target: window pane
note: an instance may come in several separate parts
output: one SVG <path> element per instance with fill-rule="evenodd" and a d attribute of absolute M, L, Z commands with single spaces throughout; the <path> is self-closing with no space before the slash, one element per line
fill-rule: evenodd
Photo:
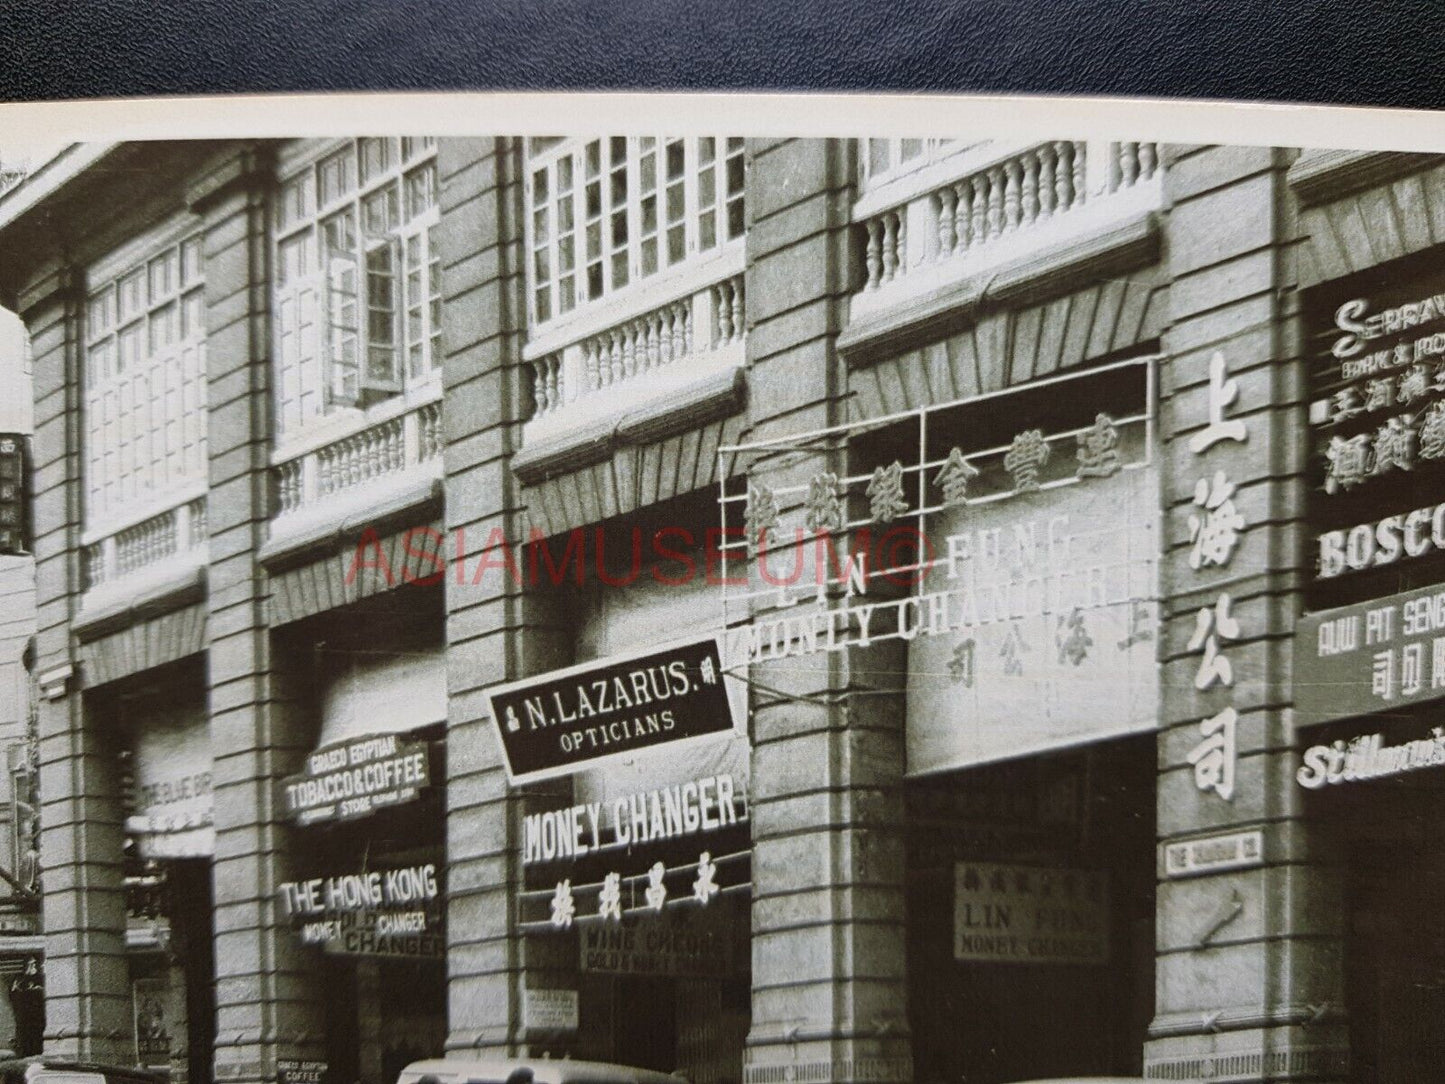
<path fill-rule="evenodd" d="M 397 196 L 395 186 L 390 184 L 365 198 L 364 204 L 364 227 L 367 234 L 373 237 L 380 237 L 392 230 L 397 225 Z"/>
<path fill-rule="evenodd" d="M 354 252 L 356 245 L 356 240 L 354 216 L 350 209 L 330 217 L 323 223 L 322 232 L 325 247 L 328 252 Z"/>
<path fill-rule="evenodd" d="M 736 238 L 742 235 L 744 230 L 744 202 L 740 198 L 729 203 L 727 208 L 728 234 L 729 239 Z"/>
<path fill-rule="evenodd" d="M 685 228 L 680 225 L 668 230 L 668 263 L 673 264 L 681 262 L 685 256 Z"/>
<path fill-rule="evenodd" d="M 149 323 L 149 352 L 153 355 L 160 353 L 178 339 L 179 315 L 177 305 L 172 303 L 152 312 Z"/>
<path fill-rule="evenodd" d="M 185 296 L 182 300 L 182 326 L 181 333 L 183 338 L 190 339 L 204 335 L 206 327 L 204 295 L 203 291 L 195 290 Z"/>
<path fill-rule="evenodd" d="M 390 165 L 391 152 L 390 139 L 373 137 L 360 140 L 360 156 L 361 178 L 364 184 L 374 180 L 386 171 Z"/>
<path fill-rule="evenodd" d="M 668 180 L 676 180 L 683 175 L 685 158 L 683 141 L 677 140 L 666 144 L 666 175 Z"/>
<path fill-rule="evenodd" d="M 617 165 L 625 161 L 627 156 L 627 141 L 626 137 L 611 137 L 610 142 L 610 158 L 613 165 Z"/>
<path fill-rule="evenodd" d="M 601 189 L 600 182 L 589 182 L 586 187 L 585 198 L 585 212 L 588 218 L 592 218 L 601 214 Z"/>
<path fill-rule="evenodd" d="M 115 318 L 114 293 L 109 287 L 91 296 L 88 306 L 88 316 L 87 325 L 89 338 L 93 339 L 104 334 L 113 327 Z"/>
<path fill-rule="evenodd" d="M 550 298 L 548 289 L 544 288 L 535 291 L 535 300 L 536 318 L 539 323 L 550 319 Z"/>
<path fill-rule="evenodd" d="M 188 287 L 195 284 L 202 277 L 202 244 L 201 239 L 197 237 L 183 242 L 181 248 L 181 287 Z"/>
<path fill-rule="evenodd" d="M 424 213 L 435 205 L 435 174 L 433 164 L 428 164 L 407 175 L 406 181 L 407 191 L 407 207 L 409 216 L 415 217 Z"/>
<path fill-rule="evenodd" d="M 918 139 L 903 139 L 901 142 L 900 155 L 900 161 L 903 162 L 909 161 L 917 157 L 922 153 L 923 145 L 922 141 Z"/>
<path fill-rule="evenodd" d="M 177 249 L 172 249 L 149 263 L 149 277 L 150 303 L 155 304 L 172 294 L 177 287 L 179 254 Z"/>
<path fill-rule="evenodd" d="M 557 188 L 559 193 L 570 192 L 572 188 L 573 172 L 573 159 L 568 155 L 557 160 Z"/>
<path fill-rule="evenodd" d="M 278 219 L 280 227 L 284 229 L 298 223 L 312 213 L 312 178 L 309 171 L 283 184 L 278 205 Z"/>
<path fill-rule="evenodd" d="M 118 282 L 118 319 L 122 322 L 128 321 L 143 311 L 145 304 L 144 298 L 145 286 L 145 270 L 137 270 Z"/>
<path fill-rule="evenodd" d="M 699 240 L 700 248 L 704 250 L 712 248 L 716 243 L 716 217 L 714 212 L 710 210 L 702 213 L 699 218 Z"/>
<path fill-rule="evenodd" d="M 603 291 L 603 264 L 599 262 L 588 266 L 587 272 L 588 298 L 595 298 L 600 297 Z"/>
<path fill-rule="evenodd" d="M 731 195 L 743 192 L 744 183 L 744 163 L 742 157 L 733 157 L 727 161 L 727 193 Z"/>
<path fill-rule="evenodd" d="M 595 140 L 587 144 L 585 153 L 586 165 L 586 177 L 590 180 L 597 177 L 600 171 L 600 142 Z"/>
<path fill-rule="evenodd" d="M 868 159 L 868 170 L 870 175 L 876 175 L 885 172 L 889 167 L 890 154 L 889 141 L 885 139 L 871 139 L 867 141 Z"/>
<path fill-rule="evenodd" d="M 647 276 L 657 272 L 657 243 L 654 237 L 643 242 L 641 249 L 641 275 Z"/>
<path fill-rule="evenodd" d="M 698 150 L 699 164 L 705 166 L 713 161 L 715 153 L 715 140 L 711 137 L 701 137 L 698 142 Z"/>
<path fill-rule="evenodd" d="M 612 288 L 617 289 L 626 286 L 629 281 L 629 267 L 626 251 L 615 253 L 612 259 Z"/>
<path fill-rule="evenodd" d="M 320 161 L 318 168 L 318 180 L 320 192 L 320 200 L 323 205 L 328 204 L 350 193 L 354 188 L 353 149 L 349 146 Z"/>
<path fill-rule="evenodd" d="M 533 200 L 535 205 L 544 203 L 548 196 L 548 185 L 547 170 L 543 168 L 535 171 L 533 175 Z"/>

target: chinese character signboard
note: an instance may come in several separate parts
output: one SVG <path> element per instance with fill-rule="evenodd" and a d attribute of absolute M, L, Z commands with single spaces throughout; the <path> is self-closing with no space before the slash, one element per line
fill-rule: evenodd
<path fill-rule="evenodd" d="M 304 825 L 365 816 L 376 810 L 414 800 L 430 782 L 428 743 L 392 734 L 366 737 L 318 749 L 307 757 L 304 772 L 283 779 L 281 791 L 287 815 L 297 824 Z"/>
<path fill-rule="evenodd" d="M 1309 615 L 1297 622 L 1294 645 L 1295 722 L 1306 726 L 1445 697 L 1445 588 L 1438 585 Z"/>
<path fill-rule="evenodd" d="M 725 682 L 719 639 L 712 636 L 658 650 L 592 662 L 492 689 L 488 697 L 513 784 L 566 775 L 616 757 L 624 757 L 669 743 L 745 730 L 741 682 Z"/>
<path fill-rule="evenodd" d="M 954 953 L 956 960 L 994 963 L 1099 965 L 1109 962 L 1109 913 L 1107 875 L 1100 871 L 1007 865 L 963 861 L 955 866 L 955 904 Z"/>
<path fill-rule="evenodd" d="M 1310 419 L 1314 450 L 1311 481 L 1312 518 L 1319 529 L 1317 577 L 1321 580 L 1436 555 L 1445 539 L 1436 513 L 1445 485 L 1445 273 L 1435 269 L 1425 274 L 1395 271 L 1358 276 L 1343 290 L 1330 290 L 1313 295 L 1307 310 L 1311 358 Z"/>
<path fill-rule="evenodd" d="M 1158 700 L 1156 569 L 1156 477 L 1150 469 L 1131 469 L 1046 493 L 1030 494 L 993 505 L 965 506 L 940 512 L 931 541 L 937 557 L 922 586 L 922 598 L 947 603 L 949 635 L 917 635 L 909 644 L 909 673 L 925 677 L 909 683 L 908 771 L 913 776 L 1153 728 Z"/>

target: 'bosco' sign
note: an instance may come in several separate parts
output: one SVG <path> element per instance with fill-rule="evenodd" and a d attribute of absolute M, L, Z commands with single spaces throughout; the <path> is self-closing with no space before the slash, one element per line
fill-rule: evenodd
<path fill-rule="evenodd" d="M 509 778 L 516 783 L 570 774 L 614 756 L 627 755 L 668 743 L 740 730 L 742 715 L 725 683 L 718 639 L 713 636 L 660 650 L 584 664 L 494 689 L 488 698 L 505 754 Z"/>

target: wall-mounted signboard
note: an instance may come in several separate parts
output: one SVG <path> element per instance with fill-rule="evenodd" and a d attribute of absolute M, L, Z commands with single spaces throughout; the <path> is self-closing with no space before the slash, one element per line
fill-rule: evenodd
<path fill-rule="evenodd" d="M 1103 964 L 1109 960 L 1109 904 L 1107 875 L 1101 871 L 963 862 L 955 866 L 955 958 L 962 961 L 1025 964 Z"/>
<path fill-rule="evenodd" d="M 429 750 L 426 742 L 394 733 L 363 737 L 324 747 L 308 755 L 303 772 L 285 778 L 280 789 L 287 816 L 300 826 L 367 816 L 377 810 L 415 800 L 430 782 Z"/>
<path fill-rule="evenodd" d="M 930 535 L 937 558 L 921 589 L 925 598 L 939 600 L 942 634 L 915 636 L 909 646 L 907 758 L 909 775 L 937 772 L 1150 729 L 1156 725 L 1159 679 L 1157 664 L 1157 478 L 1151 469 L 1137 469 L 1050 492 L 1029 494 L 992 505 L 966 506 L 938 514 Z"/>
<path fill-rule="evenodd" d="M 675 645 L 596 661 L 497 687 L 488 694 L 511 782 L 520 783 L 572 774 L 576 771 L 667 744 L 735 732 L 746 733 L 742 683 L 725 678 L 719 638 L 711 636 Z"/>
<path fill-rule="evenodd" d="M 1294 640 L 1293 692 L 1295 721 L 1301 725 L 1312 725 L 1445 697 L 1445 585 L 1437 585 L 1308 615 L 1297 622 Z"/>
<path fill-rule="evenodd" d="M 445 954 L 440 873 L 435 862 L 285 882 L 277 888 L 284 915 L 291 921 L 303 943 L 317 945 L 330 954 L 413 958 L 442 958 Z"/>

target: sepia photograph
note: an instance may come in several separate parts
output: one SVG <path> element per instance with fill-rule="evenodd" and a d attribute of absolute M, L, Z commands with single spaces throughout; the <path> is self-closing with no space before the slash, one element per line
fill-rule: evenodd
<path fill-rule="evenodd" d="M 7 1084 L 982 1084 L 1152 1081 L 1407 1084 L 1445 1079 L 1445 123 L 1424 112 L 955 96 L 461 94 L 0 105 L 0 1070 Z"/>

